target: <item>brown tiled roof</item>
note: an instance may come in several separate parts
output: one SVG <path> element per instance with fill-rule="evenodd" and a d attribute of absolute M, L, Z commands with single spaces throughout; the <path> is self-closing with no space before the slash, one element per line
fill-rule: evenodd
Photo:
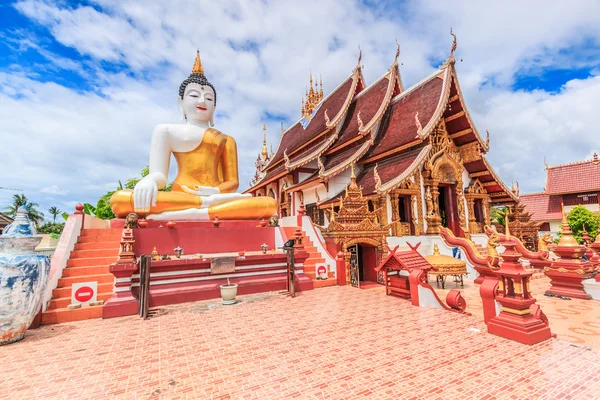
<path fill-rule="evenodd" d="M 377 164 L 377 172 L 381 179 L 381 183 L 384 184 L 392 180 L 408 169 L 413 163 L 421 152 L 422 148 L 418 148 L 383 160 Z M 376 186 L 374 171 L 375 164 L 372 164 L 361 171 L 357 180 L 358 184 L 363 186 L 363 193 L 368 194 L 374 193 L 376 191 L 375 184 Z"/>
<path fill-rule="evenodd" d="M 546 193 L 533 193 L 531 194 L 524 194 L 520 196 L 520 201 L 525 207 L 526 211 L 532 214 L 531 219 L 538 222 L 547 222 L 553 220 L 558 220 L 562 219 L 561 196 L 551 196 Z"/>
<path fill-rule="evenodd" d="M 552 195 L 571 193 L 593 192 L 600 191 L 600 163 L 594 163 L 593 159 L 579 162 L 557 166 L 549 167 L 547 171 L 547 181 L 546 190 L 547 194 Z"/>
<path fill-rule="evenodd" d="M 403 172 L 413 163 L 420 153 L 423 148 L 418 148 L 418 149 L 403 153 L 385 160 L 378 165 L 378 173 L 384 184 L 389 181 L 395 178 Z M 370 195 L 376 192 L 374 173 L 375 164 L 371 164 L 360 171 L 357 177 L 357 185 L 363 188 L 363 195 Z M 341 195 L 345 193 L 345 189 L 331 198 L 323 202 L 322 205 L 327 205 L 338 200 Z"/>
<path fill-rule="evenodd" d="M 428 269 L 432 268 L 431 264 L 421 255 L 416 250 L 410 250 L 406 251 L 400 251 L 392 252 L 374 269 L 378 271 L 385 267 L 397 270 L 401 270 L 402 269 L 410 271 L 416 268 L 424 269 Z"/>
<path fill-rule="evenodd" d="M 387 76 L 367 88 L 356 97 L 350 105 L 343 125 L 340 131 L 339 138 L 331 147 L 335 147 L 355 138 L 359 134 L 358 115 L 360 111 L 360 118 L 364 125 L 367 125 L 375 115 L 382 104 L 390 81 Z"/>
<path fill-rule="evenodd" d="M 374 145 L 369 152 L 366 157 L 375 156 L 414 141 L 418 139 L 417 134 L 417 126 L 415 120 L 415 114 L 418 112 L 420 123 L 424 126 L 430 121 L 438 105 L 443 88 L 443 79 L 434 76 L 430 79 L 419 86 L 411 88 L 409 93 L 402 94 L 396 99 L 392 100 L 391 108 L 386 112 L 390 114 L 383 117 L 383 124 Z"/>
<path fill-rule="evenodd" d="M 326 109 L 328 116 L 331 120 L 337 114 L 350 94 L 349 92 L 352 87 L 354 73 L 340 85 L 335 91 L 325 98 L 319 109 L 305 130 L 299 121 L 286 131 L 283 135 L 275 155 L 273 157 L 270 165 L 274 165 L 283 159 L 283 154 L 286 149 L 288 155 L 298 148 L 312 139 L 327 129 L 324 114 Z"/>

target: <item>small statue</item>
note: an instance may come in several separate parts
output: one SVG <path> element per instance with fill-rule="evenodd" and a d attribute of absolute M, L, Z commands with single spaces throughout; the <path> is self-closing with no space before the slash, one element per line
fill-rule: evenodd
<path fill-rule="evenodd" d="M 161 260 L 161 256 L 159 254 L 156 249 L 156 247 L 154 247 L 152 253 L 151 252 L 152 260 L 158 261 Z"/>
<path fill-rule="evenodd" d="M 126 218 L 124 228 L 129 229 L 138 228 L 138 217 L 136 213 L 129 213 Z"/>
<path fill-rule="evenodd" d="M 165 253 L 162 257 L 162 260 L 171 260 L 171 257 L 167 254 L 169 253 Z"/>
<path fill-rule="evenodd" d="M 434 215 L 434 210 L 432 197 L 431 192 L 429 187 L 427 187 L 426 196 L 425 194 L 427 209 L 427 216 L 429 217 L 433 217 Z"/>
<path fill-rule="evenodd" d="M 276 214 L 274 214 L 274 215 L 270 217 L 269 222 L 269 226 L 272 227 L 277 227 L 279 226 L 278 221 L 279 223 L 279 216 Z"/>
<path fill-rule="evenodd" d="M 215 216 L 215 217 L 213 221 L 213 226 L 216 228 L 218 228 L 220 224 L 220 222 L 218 216 Z"/>

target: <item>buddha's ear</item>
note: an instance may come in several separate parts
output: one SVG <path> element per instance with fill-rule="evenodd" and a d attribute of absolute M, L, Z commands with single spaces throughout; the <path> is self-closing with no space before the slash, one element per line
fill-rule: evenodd
<path fill-rule="evenodd" d="M 215 126 L 214 121 L 214 111 L 213 114 L 212 114 L 210 119 L 209 124 L 210 127 L 214 127 Z"/>
<path fill-rule="evenodd" d="M 186 122 L 187 118 L 183 109 L 183 103 L 182 105 L 183 100 L 182 99 L 178 94 L 177 99 L 177 103 L 180 110 L 181 116 L 181 120 Z"/>

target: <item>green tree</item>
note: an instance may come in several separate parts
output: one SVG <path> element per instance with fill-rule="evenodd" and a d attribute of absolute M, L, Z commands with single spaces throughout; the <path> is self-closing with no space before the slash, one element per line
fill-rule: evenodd
<path fill-rule="evenodd" d="M 567 217 L 568 223 L 573 235 L 579 243 L 582 243 L 583 226 L 584 226 L 593 242 L 598 233 L 598 231 L 600 224 L 600 216 L 583 206 L 580 205 L 573 208 L 569 213 Z"/>
<path fill-rule="evenodd" d="M 84 203 L 84 213 L 94 216 L 101 219 L 107 220 L 115 218 L 115 216 L 110 207 L 110 199 L 115 192 L 116 191 L 109 191 L 98 200 L 95 206 L 89 203 Z M 120 180 L 117 189 L 118 190 L 128 189 L 132 190 L 141 179 L 149 174 L 149 167 L 147 166 L 142 169 L 140 178 L 137 177 L 128 179 L 124 186 Z M 171 191 L 172 187 L 172 183 L 166 186 L 166 187 L 160 191 Z"/>
<path fill-rule="evenodd" d="M 19 207 L 24 206 L 28 211 L 28 215 L 29 219 L 37 225 L 43 221 L 44 216 L 43 212 L 38 210 L 39 204 L 31 202 L 28 199 L 24 194 L 13 194 L 13 204 L 5 208 L 5 214 L 12 218 L 15 218 Z"/>
<path fill-rule="evenodd" d="M 491 210 L 491 219 L 492 223 L 495 223 L 499 225 L 504 226 L 505 223 L 506 207 L 492 207 Z"/>
<path fill-rule="evenodd" d="M 56 223 L 56 219 L 57 215 L 62 213 L 62 210 L 54 206 L 51 206 L 48 211 L 53 217 L 53 223 Z"/>

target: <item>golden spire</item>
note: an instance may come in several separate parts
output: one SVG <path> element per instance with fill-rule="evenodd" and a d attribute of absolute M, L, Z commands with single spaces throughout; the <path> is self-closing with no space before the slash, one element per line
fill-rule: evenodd
<path fill-rule="evenodd" d="M 268 153 L 266 137 L 266 124 L 263 124 L 263 135 L 264 133 L 263 145 L 261 154 L 264 161 L 268 156 Z"/>
<path fill-rule="evenodd" d="M 558 246 L 567 246 L 572 247 L 579 246 L 576 239 L 572 235 L 565 211 L 563 205 L 562 210 L 562 235 L 559 241 Z"/>
<path fill-rule="evenodd" d="M 204 69 L 201 62 L 199 50 L 197 50 L 197 53 L 192 70 L 192 73 L 195 74 L 200 74 L 204 75 Z"/>
<path fill-rule="evenodd" d="M 331 220 L 332 222 L 335 221 L 335 216 L 334 205 L 335 204 L 331 203 Z"/>
<path fill-rule="evenodd" d="M 357 191 L 359 190 L 356 180 L 355 172 L 354 167 L 354 163 L 351 163 L 351 175 L 350 179 L 351 179 L 350 183 L 347 188 L 350 190 Z"/>
<path fill-rule="evenodd" d="M 320 85 L 319 96 L 319 101 L 323 99 L 324 95 L 323 97 L 322 81 L 322 77 L 320 74 L 320 80 L 319 87 Z"/>

